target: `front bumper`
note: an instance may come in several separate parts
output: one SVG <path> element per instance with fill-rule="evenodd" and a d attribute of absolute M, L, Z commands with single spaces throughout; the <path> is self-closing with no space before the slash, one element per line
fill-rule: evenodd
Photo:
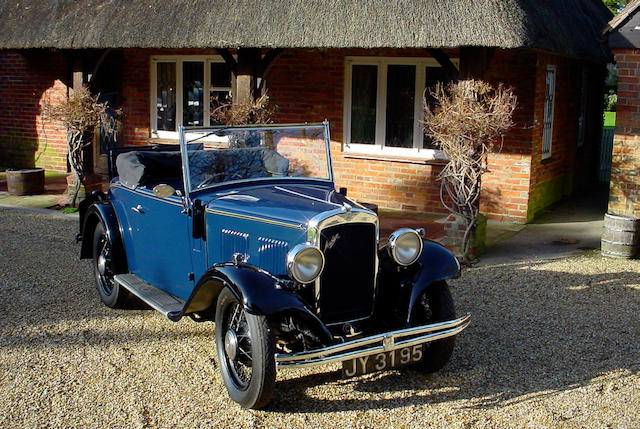
<path fill-rule="evenodd" d="M 453 336 L 465 329 L 470 323 L 471 314 L 468 314 L 458 319 L 383 333 L 338 344 L 320 349 L 296 353 L 276 354 L 277 365 L 281 367 L 305 367 L 342 361 L 426 343 Z"/>

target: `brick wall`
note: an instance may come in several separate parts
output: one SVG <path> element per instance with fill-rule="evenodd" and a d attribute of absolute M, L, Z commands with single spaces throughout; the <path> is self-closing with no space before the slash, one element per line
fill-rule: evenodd
<path fill-rule="evenodd" d="M 619 74 L 618 85 L 618 99 L 615 134 L 613 146 L 609 204 L 609 213 L 626 217 L 640 218 L 640 177 L 639 173 L 640 165 L 640 50 L 614 50 L 615 60 L 617 64 Z"/>
<path fill-rule="evenodd" d="M 530 193 L 532 129 L 534 119 L 536 52 L 524 50 L 496 50 L 484 78 L 495 85 L 502 83 L 514 89 L 518 104 L 513 118 L 515 125 L 505 136 L 500 148 L 496 148 L 496 152 L 489 156 L 488 165 L 490 172 L 484 175 L 482 179 L 481 211 L 490 219 L 518 222 L 526 222 Z"/>
<path fill-rule="evenodd" d="M 518 97 L 518 107 L 515 114 L 516 125 L 505 138 L 500 151 L 489 157 L 490 173 L 484 176 L 481 209 L 489 218 L 520 222 L 530 220 L 534 213 L 529 202 L 536 197 L 542 208 L 565 194 L 564 189 L 558 192 L 547 181 L 565 176 L 572 169 L 570 144 L 575 146 L 579 82 L 569 60 L 527 50 L 496 50 L 485 76 L 493 84 L 501 82 L 514 88 Z M 344 153 L 342 146 L 343 134 L 344 62 L 346 56 L 399 56 L 422 57 L 429 56 L 424 50 L 399 50 L 395 49 L 307 50 L 285 50 L 274 62 L 267 77 L 267 85 L 271 99 L 280 109 L 277 120 L 282 122 L 321 121 L 327 118 L 331 124 L 333 157 L 337 185 L 348 187 L 350 196 L 358 200 L 377 203 L 381 208 L 446 214 L 439 200 L 439 184 L 436 179 L 441 167 L 437 164 L 415 159 L 380 158 Z M 216 54 L 215 50 L 169 50 L 134 49 L 125 51 L 123 70 L 124 144 L 144 144 L 149 142 L 149 59 L 151 55 L 181 55 Z M 544 95 L 545 70 L 547 62 L 558 65 L 552 161 L 543 164 L 540 159 L 542 114 Z"/>
<path fill-rule="evenodd" d="M 344 57 L 348 55 L 393 56 L 427 56 L 424 50 L 408 50 L 404 51 L 379 49 L 374 51 L 354 50 L 287 50 L 276 59 L 267 77 L 269 94 L 273 102 L 279 106 L 280 110 L 277 120 L 284 122 L 323 121 L 326 117 L 331 123 L 333 161 L 337 185 L 348 187 L 350 196 L 362 201 L 374 202 L 384 208 L 420 211 L 434 213 L 446 213 L 439 203 L 438 188 L 435 178 L 440 167 L 416 160 L 390 161 L 354 158 L 342 153 L 342 129 L 344 82 Z M 122 104 L 124 112 L 122 144 L 146 144 L 150 141 L 149 96 L 150 57 L 154 55 L 216 55 L 216 50 L 179 50 L 131 49 L 125 51 L 123 57 L 123 95 Z"/>
<path fill-rule="evenodd" d="M 532 133 L 531 182 L 531 195 L 527 219 L 531 220 L 540 211 L 570 194 L 574 187 L 574 174 L 578 135 L 578 123 L 580 108 L 580 91 L 582 66 L 580 62 L 567 58 L 543 53 L 539 53 L 537 60 L 536 75 L 534 125 Z M 555 99 L 554 103 L 551 157 L 542 160 L 542 142 L 547 65 L 556 65 Z"/>
<path fill-rule="evenodd" d="M 514 89 L 518 98 L 518 106 L 514 118 L 516 125 L 505 137 L 500 150 L 489 157 L 490 173 L 484 176 L 480 210 L 492 219 L 520 222 L 531 220 L 536 212 L 565 196 L 570 188 L 565 189 L 574 166 L 579 101 L 580 67 L 572 60 L 527 50 L 496 50 L 484 78 L 495 84 L 502 82 Z M 293 50 L 285 51 L 275 62 L 268 77 L 269 89 L 273 101 L 281 107 L 280 118 L 283 122 L 316 121 L 328 118 L 332 127 L 334 166 L 338 185 L 348 187 L 350 195 L 359 200 L 377 203 L 382 208 L 438 213 L 446 213 L 439 200 L 438 165 L 416 160 L 384 160 L 371 157 L 358 157 L 342 151 L 344 80 L 344 57 L 361 55 L 370 56 L 427 56 L 422 50 Z M 542 118 L 544 105 L 545 73 L 547 63 L 557 65 L 556 101 L 553 142 L 553 155 L 550 161 L 541 162 Z M 532 209 L 532 200 L 538 204 Z"/>
<path fill-rule="evenodd" d="M 392 161 L 373 157 L 361 157 L 345 153 L 342 148 L 343 136 L 344 63 L 346 56 L 399 56 L 422 57 L 428 56 L 424 50 L 395 50 L 387 49 L 365 50 L 330 50 L 286 50 L 275 60 L 267 78 L 270 97 L 280 108 L 278 121 L 287 122 L 314 121 L 330 120 L 331 128 L 333 165 L 337 186 L 348 188 L 349 196 L 360 201 L 375 203 L 382 208 L 437 213 L 447 213 L 439 201 L 436 177 L 441 167 L 418 160 L 405 159 Z"/>
<path fill-rule="evenodd" d="M 67 94 L 67 87 L 63 82 L 67 74 L 67 63 L 61 54 L 43 50 L 20 51 L 0 51 L 0 167 L 16 168 L 33 167 L 43 167 L 47 169 L 66 171 L 66 148 L 65 129 L 59 124 L 43 121 L 40 113 L 42 105 L 46 101 L 53 103 L 65 101 Z"/>
<path fill-rule="evenodd" d="M 577 134 L 577 117 L 579 109 L 579 67 L 568 59 L 528 50 L 496 50 L 484 78 L 494 83 L 502 82 L 514 88 L 518 97 L 518 108 L 515 114 L 516 127 L 505 137 L 501 151 L 491 155 L 489 161 L 490 173 L 484 176 L 481 209 L 489 218 L 522 222 L 530 220 L 536 211 L 566 194 L 570 187 Z M 328 119 L 331 124 L 334 167 L 337 185 L 349 188 L 349 195 L 358 200 L 376 203 L 382 208 L 446 214 L 439 200 L 439 184 L 436 179 L 441 167 L 436 163 L 416 159 L 378 158 L 345 153 L 342 148 L 343 132 L 344 62 L 346 56 L 399 56 L 422 57 L 429 55 L 423 50 L 362 49 L 340 50 L 297 50 L 284 51 L 274 62 L 267 77 L 267 85 L 272 101 L 280 107 L 278 120 L 284 122 L 317 121 Z M 67 88 L 60 78 L 67 75 L 66 63 L 61 55 L 44 52 L 26 57 L 22 54 L 4 51 L 0 57 L 0 144 L 3 148 L 4 164 L 18 160 L 25 165 L 40 165 L 48 168 L 65 169 L 64 130 L 55 124 L 45 124 L 38 114 L 44 98 L 64 100 Z M 150 56 L 155 55 L 216 55 L 216 50 L 131 49 L 123 51 L 121 105 L 124 109 L 122 144 L 147 144 L 150 139 L 149 107 L 150 103 Z M 557 77 L 552 160 L 544 162 L 540 159 L 545 76 L 546 64 L 556 64 Z"/>

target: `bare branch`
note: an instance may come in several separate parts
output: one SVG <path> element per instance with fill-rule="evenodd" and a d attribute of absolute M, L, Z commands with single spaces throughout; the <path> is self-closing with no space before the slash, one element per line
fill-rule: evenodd
<path fill-rule="evenodd" d="M 85 171 L 84 148 L 89 147 L 93 139 L 84 140 L 85 134 L 98 127 L 102 129 L 105 134 L 116 134 L 116 119 L 110 115 L 107 103 L 98 102 L 99 95 L 93 96 L 87 88 L 84 86 L 73 91 L 66 102 L 53 104 L 47 101 L 42 108 L 42 114 L 45 119 L 60 122 L 67 130 L 68 161 L 76 178 L 76 187 L 72 201 L 74 207 L 79 189 L 85 178 Z M 115 117 L 119 116 L 122 111 L 116 110 Z"/>
<path fill-rule="evenodd" d="M 213 108 L 212 107 L 211 118 L 213 122 L 218 122 L 225 125 L 236 125 L 265 124 L 272 123 L 274 115 L 278 112 L 278 107 L 270 102 L 267 92 L 252 102 L 246 103 L 234 104 L 229 100 L 223 103 L 219 102 L 215 99 L 212 100 Z"/>
<path fill-rule="evenodd" d="M 477 217 L 482 175 L 489 171 L 487 165 L 488 153 L 494 150 L 494 145 L 497 140 L 501 149 L 505 132 L 513 126 L 512 116 L 517 104 L 516 97 L 511 89 L 505 88 L 500 84 L 496 89 L 486 82 L 475 80 L 465 80 L 445 86 L 439 83 L 431 94 L 437 107 L 432 108 L 424 98 L 424 112 L 425 134 L 434 140 L 445 153 L 449 161 L 443 168 L 438 177 L 441 181 L 440 198 L 443 205 L 451 212 L 461 216 L 468 222 L 463 239 L 463 258 L 468 259 L 471 233 L 475 227 Z M 451 206 L 445 202 L 445 194 L 452 202 Z"/>

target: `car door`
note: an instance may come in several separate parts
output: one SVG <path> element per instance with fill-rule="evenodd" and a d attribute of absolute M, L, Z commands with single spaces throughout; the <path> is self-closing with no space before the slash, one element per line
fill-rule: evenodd
<path fill-rule="evenodd" d="M 133 252 L 134 265 L 130 267 L 131 271 L 147 282 L 180 298 L 187 299 L 194 287 L 192 263 L 191 218 L 183 212 L 183 204 L 179 198 L 175 196 L 164 198 L 156 197 L 150 190 L 142 189 L 136 189 L 136 198 L 128 201 L 128 207 L 123 207 L 129 220 L 130 232 L 130 248 Z"/>

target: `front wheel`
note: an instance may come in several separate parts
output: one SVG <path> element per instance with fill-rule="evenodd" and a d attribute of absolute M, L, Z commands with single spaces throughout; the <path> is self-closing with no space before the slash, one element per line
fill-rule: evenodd
<path fill-rule="evenodd" d="M 412 312 L 411 323 L 414 326 L 429 324 L 455 319 L 456 315 L 453 300 L 446 281 L 440 281 L 429 286 L 425 292 L 421 295 Z M 427 372 L 435 372 L 442 368 L 449 360 L 452 355 L 455 343 L 455 336 L 452 336 L 426 344 L 424 360 L 417 364 L 415 368 Z"/>
<path fill-rule="evenodd" d="M 247 313 L 230 290 L 225 287 L 219 296 L 217 303 L 215 320 L 216 342 L 217 354 L 224 383 L 231 398 L 245 408 L 259 409 L 265 406 L 269 401 L 273 392 L 276 374 L 275 361 L 275 342 L 273 334 L 269 328 L 265 317 Z"/>

